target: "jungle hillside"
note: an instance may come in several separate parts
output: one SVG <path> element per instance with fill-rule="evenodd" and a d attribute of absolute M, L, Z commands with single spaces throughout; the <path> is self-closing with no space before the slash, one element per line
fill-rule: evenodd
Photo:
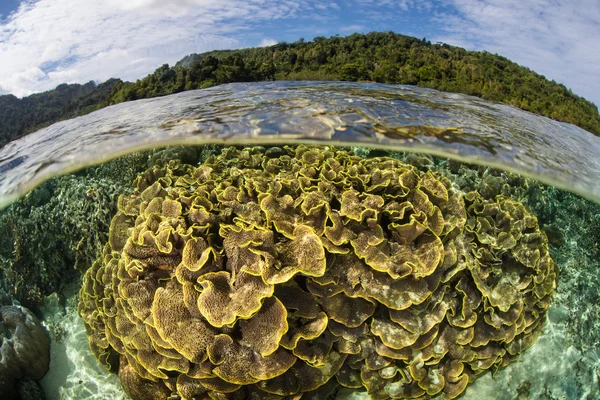
<path fill-rule="evenodd" d="M 366 34 L 353 34 L 349 36 L 317 37 L 310 41 L 283 42 L 267 47 L 220 51 L 188 55 L 171 67 L 165 64 L 146 77 L 135 82 L 125 82 L 119 79 L 111 79 L 97 86 L 93 81 L 86 84 L 59 85 L 56 89 L 19 99 L 11 95 L 0 96 L 0 146 L 52 123 L 88 113 L 106 106 L 126 101 L 160 96 L 232 82 L 254 82 L 270 80 L 316 80 L 367 81 L 383 83 L 415 85 L 450 92 L 462 93 L 493 101 L 501 102 L 560 121 L 571 123 L 600 136 L 600 117 L 597 106 L 574 93 L 564 86 L 498 55 L 486 52 L 468 51 L 462 48 L 388 32 L 374 32 Z"/>

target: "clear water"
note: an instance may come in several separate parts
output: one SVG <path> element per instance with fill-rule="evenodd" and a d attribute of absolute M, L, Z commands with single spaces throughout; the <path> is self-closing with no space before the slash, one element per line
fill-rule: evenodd
<path fill-rule="evenodd" d="M 23 396 L 41 387 L 48 399 L 83 399 L 128 398 L 115 375 L 99 364 L 90 349 L 84 323 L 77 313 L 82 277 L 108 242 L 112 217 L 119 213 L 118 196 L 138 196 L 157 178 L 156 171 L 170 169 L 184 176 L 181 165 L 212 165 L 221 154 L 254 154 L 261 160 L 293 154 L 300 143 L 311 145 L 309 152 L 337 151 L 356 154 L 356 163 L 388 162 L 383 170 L 369 173 L 372 183 L 387 168 L 393 181 L 409 169 L 422 178 L 435 175 L 436 182 L 445 182 L 446 192 L 473 202 L 467 193 L 477 191 L 484 203 L 495 204 L 509 198 L 537 217 L 537 225 L 525 233 L 540 229 L 557 272 L 557 284 L 547 311 L 540 314 L 537 340 L 510 363 L 507 356 L 482 357 L 463 363 L 472 381 L 459 398 L 538 399 L 600 399 L 600 319 L 599 268 L 600 206 L 587 199 L 600 199 L 597 182 L 599 139 L 581 129 L 472 97 L 401 86 L 328 83 L 269 83 L 227 85 L 205 90 L 123 104 L 52 126 L 0 150 L 0 202 L 5 205 L 28 192 L 0 214 L 0 275 L 5 305 L 16 300 L 33 310 L 49 333 L 51 358 L 48 371 L 37 385 L 35 376 L 9 374 L 8 384 Z M 429 348 L 409 343 L 415 335 L 390 319 L 419 309 L 419 301 L 391 313 L 388 303 L 399 295 L 366 293 L 384 275 L 390 285 L 406 284 L 406 291 L 416 295 L 406 278 L 387 271 L 350 241 L 335 246 L 328 242 L 325 251 L 325 273 L 305 270 L 274 284 L 274 296 L 283 300 L 290 281 L 300 285 L 302 293 L 317 296 L 319 309 L 327 314 L 328 328 L 314 339 L 303 341 L 304 351 L 290 349 L 288 333 L 315 316 L 298 319 L 293 307 L 283 301 L 289 323 L 276 352 L 295 355 L 295 362 L 286 379 L 303 363 L 329 377 L 314 398 L 368 398 L 367 387 L 376 399 L 412 391 L 415 398 L 451 396 L 460 379 L 449 380 L 448 366 L 457 353 L 420 360 Z M 340 201 L 342 194 L 327 199 L 332 214 L 340 214 L 351 231 L 367 233 L 384 226 L 385 242 L 412 243 L 408 248 L 384 247 L 396 266 L 404 265 L 396 255 L 432 243 L 438 235 L 445 250 L 454 239 L 430 225 L 424 233 L 392 232 L 390 216 L 382 211 L 394 198 L 353 180 L 353 191 L 381 196 L 386 204 L 369 206 L 378 209 L 371 224 L 366 216 L 359 223 L 351 217 L 365 204 Z M 350 299 L 370 299 L 376 307 L 363 321 L 364 331 L 352 341 L 339 332 L 343 319 L 315 284 L 326 285 L 327 279 L 339 280 L 349 260 L 337 254 L 345 248 L 351 250 L 371 275 L 360 275 L 344 293 Z M 268 207 L 237 209 L 226 200 L 223 204 L 236 210 L 220 219 L 219 225 L 233 225 L 236 214 L 248 229 L 250 220 L 260 214 L 268 231 L 275 233 L 276 253 L 285 258 L 283 248 L 310 249 L 312 234 L 296 227 L 317 223 L 295 220 L 294 229 L 268 222 Z M 499 262 L 486 260 L 493 273 L 489 282 L 509 282 L 498 288 L 499 302 L 509 297 L 517 279 L 527 275 L 516 268 L 513 254 L 492 246 Z M 336 354 L 350 359 L 358 344 L 366 350 L 370 340 L 405 349 L 403 359 L 389 356 L 354 357 L 354 363 L 336 364 Z M 260 321 L 252 309 L 227 327 L 209 328 L 211 332 L 239 340 L 251 349 L 250 321 Z M 208 363 L 209 375 L 232 378 L 220 365 L 245 354 L 223 344 L 215 346 Z M 213 222 L 212 229 L 194 231 L 192 237 L 214 238 L 214 248 L 223 254 L 221 271 L 233 272 L 227 262 L 238 254 L 223 244 L 223 235 Z M 179 190 L 195 193 L 208 171 L 199 169 L 194 178 L 160 185 L 173 188 L 156 197 L 188 196 Z M 449 312 L 419 337 L 431 336 L 431 352 L 450 339 L 441 334 L 455 319 Z M 262 167 L 244 162 L 226 170 L 226 179 L 243 186 Z M 176 273 L 167 261 L 154 263 L 121 250 L 122 257 L 139 258 L 162 276 L 160 293 L 167 293 L 166 277 Z M 466 267 L 449 280 L 448 297 L 441 302 L 450 304 L 463 297 L 456 287 L 459 278 L 477 287 Z M 226 398 L 244 398 L 251 395 L 247 388 L 261 385 L 242 375 L 238 378 L 246 383 L 234 393 L 215 389 L 209 394 Z M 185 393 L 183 380 L 177 387 L 178 372 L 168 372 L 163 380 L 170 391 Z M 508 316 L 481 303 L 477 310 L 479 320 Z M 153 345 L 166 349 L 174 337 L 160 327 Z M 452 255 L 446 252 L 429 275 L 413 271 L 416 281 L 430 279 Z M 317 162 L 315 171 L 295 171 L 298 182 L 314 172 L 313 180 L 326 167 Z M 281 325 L 267 318 L 261 336 L 268 336 Z M 263 299 L 264 313 L 277 308 L 272 294 Z M 450 210 L 445 201 L 424 190 L 440 210 Z M 144 369 L 156 373 L 180 368 L 147 364 Z M 347 373 L 364 381 L 360 388 L 349 389 Z M 210 287 L 205 277 L 192 285 L 199 294 Z M 10 326 L 3 332 L 5 346 L 16 343 Z M 145 174 L 147 184 L 132 185 L 137 176 L 152 168 L 156 173 Z M 471 228 L 480 233 L 484 222 L 473 216 Z M 214 322 L 209 306 L 198 320 Z M 491 362 L 500 367 L 475 373 L 484 363 Z M 413 209 L 400 223 L 407 224 L 419 212 Z M 485 248 L 490 240 L 477 236 L 476 245 Z M 126 338 L 130 350 L 144 344 Z M 162 350 L 171 359 L 182 359 L 170 349 Z M 90 311 L 82 311 L 91 333 Z M 335 216 L 329 216 L 324 226 L 334 227 Z M 270 368 L 255 362 L 245 369 Z M 255 253 L 240 253 L 246 258 L 260 251 L 254 238 Z M 323 187 L 307 191 L 329 195 Z M 451 211 L 442 211 L 445 221 L 451 221 Z M 273 181 L 286 180 L 272 170 Z M 215 386 L 214 381 L 203 381 L 205 389 Z M 102 289 L 108 302 L 116 297 Z M 422 315 L 434 314 L 435 303 Z M 277 269 L 293 264 L 288 258 Z M 114 221 L 112 231 L 124 230 Z M 85 170 L 57 177 L 85 166 Z M 491 348 L 481 343 L 471 349 Z M 443 283 L 431 292 L 440 294 Z M 348 316 L 360 318 L 361 310 Z M 226 309 L 233 301 L 220 303 Z M 312 398 L 309 390 L 301 398 Z M 336 377 L 330 369 L 340 368 Z M 239 203 L 252 204 L 252 198 Z M 145 273 L 135 278 L 144 281 Z"/>
<path fill-rule="evenodd" d="M 557 122 L 504 104 L 485 101 L 475 97 L 401 85 L 365 84 L 334 82 L 264 82 L 248 84 L 237 83 L 162 97 L 118 104 L 81 117 L 57 123 L 0 149 L 0 207 L 24 194 L 43 181 L 51 177 L 103 162 L 134 151 L 175 144 L 278 144 L 319 143 L 421 152 L 471 163 L 502 168 L 578 194 L 591 200 L 600 201 L 600 186 L 596 178 L 600 172 L 600 142 L 597 137 L 573 125 Z"/>

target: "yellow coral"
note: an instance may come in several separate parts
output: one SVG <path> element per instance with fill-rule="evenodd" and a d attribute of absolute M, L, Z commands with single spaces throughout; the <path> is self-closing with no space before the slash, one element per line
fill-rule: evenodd
<path fill-rule="evenodd" d="M 555 285 L 556 274 L 545 237 L 534 218 L 520 203 L 501 196 L 488 201 L 475 192 L 464 195 L 455 191 L 447 180 L 389 158 L 363 159 L 347 151 L 299 146 L 264 152 L 262 148 L 228 149 L 197 168 L 174 161 L 152 168 L 136 178 L 134 195 L 121 196 L 103 255 L 85 274 L 79 309 L 87 329 L 91 349 L 100 362 L 119 372 L 124 389 L 135 399 L 179 397 L 186 399 L 238 399 L 325 398 L 339 387 L 365 388 L 373 399 L 430 397 L 442 394 L 454 399 L 482 372 L 507 365 L 538 338 Z"/>

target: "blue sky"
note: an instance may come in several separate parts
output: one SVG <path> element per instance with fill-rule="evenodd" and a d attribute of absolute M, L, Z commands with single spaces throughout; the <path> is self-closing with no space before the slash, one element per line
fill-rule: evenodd
<path fill-rule="evenodd" d="M 354 32 L 384 31 L 388 30 L 436 42 L 440 41 L 474 50 L 485 50 L 505 56 L 569 87 L 576 93 L 600 105 L 600 3 L 596 0 L 433 0 L 427 1 L 405 0 L 160 0 L 0 0 L 0 93 L 12 93 L 19 97 L 54 88 L 61 83 L 82 83 L 90 80 L 103 81 L 111 77 L 133 80 L 143 77 L 164 63 L 173 64 L 187 54 L 215 49 L 238 48 L 273 44 L 282 41 L 309 40 L 316 36 L 348 35 Z"/>
<path fill-rule="evenodd" d="M 19 0 L 3 0 L 1 1 L 0 2 L 0 20 L 1 20 L 8 16 L 9 14 L 17 9 L 20 2 Z"/>

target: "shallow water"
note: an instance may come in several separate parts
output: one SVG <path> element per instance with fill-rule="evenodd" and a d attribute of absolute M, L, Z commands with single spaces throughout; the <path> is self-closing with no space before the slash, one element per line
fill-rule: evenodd
<path fill-rule="evenodd" d="M 136 192 L 131 184 L 138 174 L 151 167 L 164 168 L 174 159 L 196 166 L 230 149 L 213 143 L 279 143 L 270 154 L 281 155 L 282 142 L 318 142 L 319 147 L 352 143 L 356 146 L 341 150 L 354 152 L 367 162 L 386 156 L 423 174 L 432 171 L 438 179 L 447 178 L 448 189 L 463 196 L 476 190 L 488 202 L 503 196 L 522 203 L 534 216 L 549 242 L 548 250 L 557 267 L 557 285 L 537 341 L 512 362 L 492 375 L 490 370 L 478 376 L 459 398 L 540 399 L 600 399 L 600 275 L 600 206 L 556 187 L 563 187 L 597 200 L 600 192 L 596 180 L 598 138 L 570 125 L 559 123 L 505 106 L 469 97 L 409 87 L 331 83 L 270 83 L 249 85 L 239 84 L 114 106 L 91 115 L 56 124 L 2 150 L 0 186 L 5 203 L 59 172 L 99 163 L 132 150 L 147 149 L 160 144 L 212 142 L 212 145 L 175 147 L 131 153 L 116 160 L 69 175 L 51 179 L 0 213 L 0 284 L 5 293 L 31 308 L 41 319 L 51 338 L 50 369 L 40 383 L 48 399 L 82 399 L 127 398 L 116 376 L 98 364 L 90 350 L 83 322 L 76 312 L 82 275 L 99 255 L 107 240 L 111 218 L 118 212 L 117 196 Z M 368 398 L 363 389 L 332 391 L 332 398 Z M 406 148 L 488 165 L 482 166 L 400 150 Z M 373 321 L 381 319 L 380 309 L 365 322 L 373 329 Z M 281 246 L 288 242 L 279 228 L 270 228 L 278 231 Z M 409 361 L 397 361 L 397 365 L 408 368 Z M 506 172 L 488 166 L 503 166 Z M 393 393 L 399 384 L 387 387 Z M 446 316 L 441 326 L 452 318 Z M 264 144 L 267 151 L 274 145 Z"/>
<path fill-rule="evenodd" d="M 422 152 L 472 163 L 499 167 L 578 194 L 589 199 L 600 201 L 600 186 L 596 177 L 600 174 L 600 138 L 572 125 L 555 121 L 504 104 L 485 101 L 475 97 L 410 86 L 329 82 L 265 82 L 248 84 L 237 83 L 162 97 L 123 103 L 80 117 L 58 123 L 14 142 L 0 149 L 0 207 L 26 193 L 41 182 L 54 176 L 106 161 L 133 151 L 174 144 L 233 143 L 326 143 Z"/>

